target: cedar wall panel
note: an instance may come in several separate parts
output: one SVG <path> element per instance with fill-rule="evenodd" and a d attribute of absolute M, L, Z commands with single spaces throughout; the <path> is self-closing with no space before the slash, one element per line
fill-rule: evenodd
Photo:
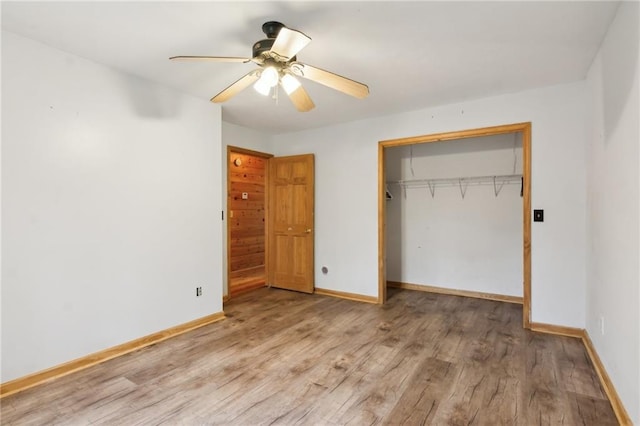
<path fill-rule="evenodd" d="M 265 199 L 267 159 L 242 153 L 231 152 L 228 167 L 229 172 L 228 197 L 230 246 L 229 251 L 229 291 L 231 296 L 255 288 L 264 286 L 265 282 Z M 233 161 L 240 159 L 242 165 L 238 166 Z M 247 193 L 248 199 L 242 199 L 242 193 Z"/>

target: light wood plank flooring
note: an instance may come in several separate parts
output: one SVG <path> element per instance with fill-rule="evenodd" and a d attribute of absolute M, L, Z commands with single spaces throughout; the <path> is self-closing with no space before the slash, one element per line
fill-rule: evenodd
<path fill-rule="evenodd" d="M 441 425 L 611 425 L 618 424 L 580 340 L 531 332 L 521 329 L 522 307 L 514 304 L 402 290 L 389 289 L 389 302 L 383 307 L 324 296 L 303 294 L 266 288 L 240 296 L 224 306 L 228 319 L 1 400 L 2 425 L 85 425 L 212 424 L 239 425 L 299 424 L 318 425 L 418 424 Z"/>

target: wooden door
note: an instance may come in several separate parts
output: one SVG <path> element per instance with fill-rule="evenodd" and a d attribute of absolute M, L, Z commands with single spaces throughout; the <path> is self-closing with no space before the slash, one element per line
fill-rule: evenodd
<path fill-rule="evenodd" d="M 313 235 L 314 215 L 314 155 L 303 155 L 283 157 L 274 157 L 269 160 L 269 217 L 268 230 L 269 240 L 268 263 L 268 284 L 274 287 L 310 293 L 314 292 L 314 239 Z"/>

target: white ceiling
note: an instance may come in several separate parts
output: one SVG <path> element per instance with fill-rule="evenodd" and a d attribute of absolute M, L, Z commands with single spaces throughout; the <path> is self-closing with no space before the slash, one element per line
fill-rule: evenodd
<path fill-rule="evenodd" d="M 252 63 L 202 63 L 170 62 L 167 57 L 179 55 L 250 56 L 252 43 L 265 37 L 260 28 L 265 21 L 276 20 L 311 37 L 312 41 L 298 56 L 298 60 L 365 83 L 370 87 L 370 96 L 362 101 L 310 81 L 302 81 L 317 106 L 312 112 L 298 113 L 287 98 L 281 97 L 278 105 L 249 88 L 223 105 L 223 120 L 272 133 L 300 130 L 543 86 L 579 80 L 584 78 L 618 6 L 618 2 L 550 2 L 423 2 L 339 2 L 317 1 L 290 2 L 10 2 L 2 1 L 2 28 L 123 71 L 155 81 L 207 100 L 256 66 Z"/>

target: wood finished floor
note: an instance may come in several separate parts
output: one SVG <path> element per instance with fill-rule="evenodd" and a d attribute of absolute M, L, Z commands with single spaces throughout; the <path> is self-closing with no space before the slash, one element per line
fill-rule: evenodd
<path fill-rule="evenodd" d="M 238 297 L 224 306 L 228 319 L 0 400 L 2 425 L 132 425 L 165 424 L 194 425 L 213 424 L 236 425 L 300 424 L 317 425 L 418 424 L 439 425 L 616 425 L 616 419 L 580 340 L 525 331 L 521 327 L 522 306 L 499 302 L 394 289 L 389 289 L 389 302 L 382 307 L 324 296 L 303 294 L 265 288 Z"/>

